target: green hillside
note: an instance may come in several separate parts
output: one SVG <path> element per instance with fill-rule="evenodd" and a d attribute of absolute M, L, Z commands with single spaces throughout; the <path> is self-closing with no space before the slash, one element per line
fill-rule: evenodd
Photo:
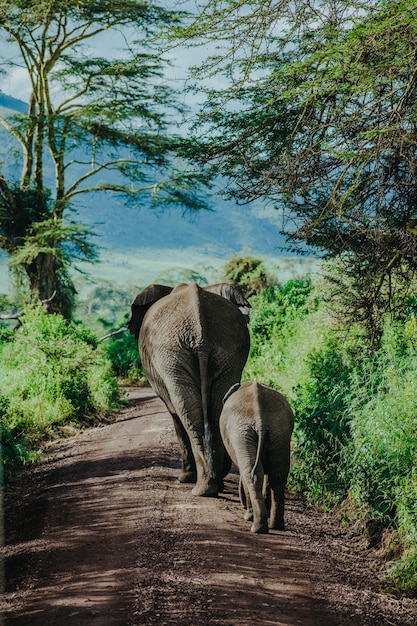
<path fill-rule="evenodd" d="M 254 205 L 238 206 L 234 203 L 222 201 L 220 197 L 214 195 L 209 198 L 210 211 L 202 210 L 195 214 L 183 213 L 180 207 L 160 210 L 148 206 L 126 207 L 110 196 L 92 196 L 84 208 L 78 211 L 79 221 L 92 225 L 94 230 L 100 236 L 99 242 L 104 248 L 120 250 L 127 248 L 180 248 L 197 247 L 202 252 L 223 256 L 230 251 L 238 251 L 247 246 L 256 253 L 270 255 L 281 254 L 277 248 L 286 244 L 280 232 L 280 217 L 278 212 L 272 210 L 268 212 Z"/>

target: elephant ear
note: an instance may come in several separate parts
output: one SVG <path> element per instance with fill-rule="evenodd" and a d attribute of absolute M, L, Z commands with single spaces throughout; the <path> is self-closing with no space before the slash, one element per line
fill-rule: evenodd
<path fill-rule="evenodd" d="M 239 309 L 245 318 L 246 322 L 249 323 L 249 315 L 251 306 L 247 299 L 240 293 L 238 289 L 227 283 L 218 283 L 204 287 L 204 290 L 216 293 L 229 300 L 235 304 Z"/>
<path fill-rule="evenodd" d="M 138 338 L 140 330 L 145 314 L 154 303 L 171 292 L 173 288 L 172 287 L 158 284 L 151 284 L 138 293 L 131 306 L 131 312 L 128 319 L 127 326 L 131 334 L 135 335 L 136 339 Z"/>

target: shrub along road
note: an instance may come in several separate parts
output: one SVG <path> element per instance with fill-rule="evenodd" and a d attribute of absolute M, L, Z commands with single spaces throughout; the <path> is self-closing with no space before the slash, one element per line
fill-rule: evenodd
<path fill-rule="evenodd" d="M 288 493 L 286 515 L 287 531 L 254 536 L 249 530 L 250 524 L 244 521 L 237 494 L 238 477 L 234 471 L 226 478 L 225 491 L 218 499 L 192 497 L 190 485 L 181 485 L 177 480 L 179 465 L 175 437 L 169 414 L 150 389 L 128 389 L 130 405 L 117 414 L 115 421 L 51 444 L 46 460 L 19 477 L 6 491 L 6 591 L 3 598 L 4 624 L 24 626 L 129 626 L 133 625 L 220 626 L 294 625 L 312 626 L 407 625 L 416 624 L 417 600 L 396 598 L 385 591 L 377 576 L 385 552 L 367 548 L 367 541 L 359 533 L 342 527 L 329 516 L 308 510 L 299 495 Z"/>

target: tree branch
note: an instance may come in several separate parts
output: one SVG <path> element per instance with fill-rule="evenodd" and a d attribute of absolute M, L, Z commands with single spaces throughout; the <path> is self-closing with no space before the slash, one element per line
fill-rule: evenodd
<path fill-rule="evenodd" d="M 116 331 L 114 331 L 98 339 L 98 342 L 104 341 L 106 339 L 110 337 L 120 335 L 124 333 L 128 330 L 127 327 L 122 327 Z"/>

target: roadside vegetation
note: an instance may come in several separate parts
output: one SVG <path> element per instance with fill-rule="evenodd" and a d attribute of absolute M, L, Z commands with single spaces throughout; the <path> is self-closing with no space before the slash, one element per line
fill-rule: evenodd
<path fill-rule="evenodd" d="M 251 352 L 244 374 L 244 379 L 257 379 L 282 391 L 291 401 L 296 415 L 291 486 L 303 492 L 310 503 L 336 511 L 344 524 L 355 524 L 367 534 L 369 546 L 383 545 L 386 552 L 387 564 L 384 574 L 394 590 L 417 594 L 417 395 L 417 299 L 409 303 L 409 313 L 400 320 L 386 314 L 378 347 L 366 333 L 363 326 L 341 318 L 330 304 L 331 281 L 307 278 L 266 289 L 251 298 Z"/>
<path fill-rule="evenodd" d="M 6 475 L 19 464 L 30 462 L 38 457 L 45 443 L 52 438 L 74 433 L 82 425 L 94 423 L 94 419 L 104 414 L 119 402 L 118 386 L 107 356 L 98 345 L 97 338 L 86 328 L 67 323 L 60 314 L 47 314 L 39 308 L 25 312 L 22 325 L 14 331 L 0 327 L 0 417 L 3 465 Z"/>

